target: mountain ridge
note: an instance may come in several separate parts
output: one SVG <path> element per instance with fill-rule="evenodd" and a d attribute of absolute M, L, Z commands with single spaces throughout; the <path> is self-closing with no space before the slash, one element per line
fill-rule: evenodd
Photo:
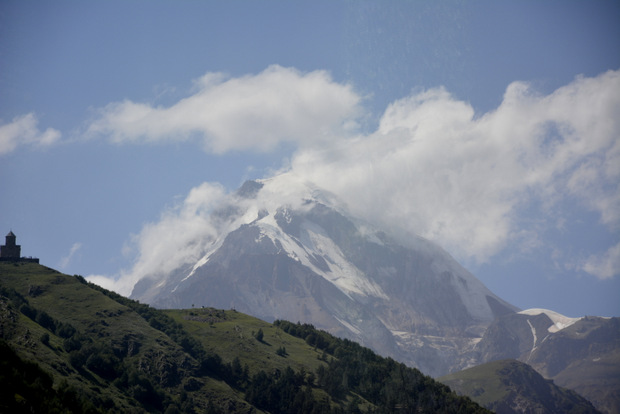
<path fill-rule="evenodd" d="M 610 413 L 620 412 L 620 318 L 610 318 L 587 316 L 580 318 L 566 318 L 556 313 L 551 320 L 547 312 L 532 310 L 501 316 L 491 324 L 474 350 L 475 360 L 482 363 L 511 358 L 528 364 L 544 377 L 553 380 L 558 385 L 572 390 L 589 399 L 599 411 Z M 564 325 L 562 329 L 557 329 L 562 320 Z"/>
<path fill-rule="evenodd" d="M 512 359 L 507 359 L 490 362 L 439 378 L 438 380 L 448 385 L 461 395 L 468 395 L 477 402 L 489 409 L 499 414 L 534 413 L 538 412 L 563 414 L 576 413 L 599 413 L 590 402 L 575 392 L 557 386 L 550 380 L 546 380 L 530 366 L 522 362 Z"/>

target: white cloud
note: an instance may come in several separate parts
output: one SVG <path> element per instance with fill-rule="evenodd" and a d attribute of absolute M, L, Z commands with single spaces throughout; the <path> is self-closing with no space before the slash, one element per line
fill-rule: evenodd
<path fill-rule="evenodd" d="M 375 133 L 333 138 L 319 146 L 302 144 L 284 170 L 269 181 L 256 204 L 239 205 L 251 215 L 270 203 L 291 202 L 298 197 L 298 189 L 310 183 L 337 195 L 352 213 L 389 230 L 405 242 L 414 233 L 435 241 L 462 260 L 483 262 L 509 246 L 525 253 L 545 244 L 542 233 L 545 227 L 554 228 L 560 220 L 553 212 L 559 204 L 577 202 L 600 215 L 602 223 L 612 230 L 619 226 L 620 92 L 620 71 L 611 71 L 592 78 L 580 78 L 546 96 L 538 94 L 522 81 L 509 85 L 498 109 L 477 116 L 470 104 L 456 99 L 442 88 L 432 89 L 392 103 L 386 110 Z M 286 111 L 282 106 L 311 91 L 327 90 L 346 96 L 345 105 L 326 105 L 337 112 L 328 126 L 345 123 L 359 100 L 348 87 L 333 84 L 322 71 L 303 76 L 292 70 L 274 67 L 258 75 L 228 81 L 210 74 L 201 80 L 197 94 L 165 110 L 129 103 L 107 109 L 102 122 L 116 140 L 141 139 L 159 140 L 198 129 L 213 149 L 220 151 L 235 148 L 269 148 L 281 139 L 313 141 L 318 128 L 302 116 L 301 103 Z M 163 214 L 159 222 L 146 225 L 133 241 L 138 251 L 135 265 L 110 284 L 126 295 L 141 277 L 157 275 L 161 277 L 179 266 L 196 261 L 210 242 L 225 230 L 210 213 L 215 206 L 229 198 L 221 187 L 206 183 L 192 190 L 180 206 Z M 599 257 L 593 255 L 581 269 L 598 277 L 610 277 L 617 272 L 618 245 Z M 214 117 L 204 123 L 190 109 L 202 111 L 217 100 L 223 102 L 221 122 Z M 314 97 L 301 99 L 318 113 L 313 122 L 327 116 L 312 105 L 325 100 Z M 248 98 L 248 88 L 257 92 L 271 90 L 268 100 Z M 245 139 L 250 132 L 272 143 L 265 145 Z M 280 85 L 284 76 L 288 88 L 264 88 L 265 82 Z M 247 121 L 237 127 L 232 120 L 238 115 Z M 291 90 L 293 95 L 280 99 L 276 95 Z M 277 120 L 274 115 L 279 113 L 288 120 Z M 273 127 L 274 140 L 268 137 Z M 132 113 L 136 122 L 127 120 Z"/>
<path fill-rule="evenodd" d="M 39 122 L 33 113 L 29 113 L 15 118 L 9 123 L 0 126 L 0 155 L 9 153 L 16 149 L 19 145 L 33 145 L 41 147 L 52 145 L 60 139 L 61 133 L 53 128 L 49 128 L 44 131 L 40 131 L 37 126 Z"/>
<path fill-rule="evenodd" d="M 68 266 L 76 252 L 82 247 L 82 243 L 77 242 L 72 245 L 68 254 L 62 258 L 61 257 L 60 265 L 60 269 L 64 269 Z"/>
<path fill-rule="evenodd" d="M 117 277 L 109 277 L 101 275 L 91 275 L 86 278 L 92 282 L 125 295 L 129 295 L 136 282 L 145 276 L 161 278 L 183 264 L 198 260 L 201 254 L 217 234 L 217 224 L 210 215 L 212 211 L 225 196 L 223 188 L 216 184 L 204 183 L 192 189 L 182 203 L 171 209 L 164 212 L 158 222 L 145 225 L 139 235 L 133 236 L 132 245 L 137 249 L 137 258 L 132 268 L 121 272 Z"/>
<path fill-rule="evenodd" d="M 228 193 L 218 184 L 204 183 L 192 189 L 186 198 L 175 207 L 167 210 L 161 216 L 159 221 L 145 225 L 139 234 L 133 236 L 129 246 L 124 249 L 126 254 L 136 254 L 136 261 L 130 269 L 123 270 L 117 276 L 89 275 L 86 279 L 101 286 L 127 296 L 131 294 L 134 286 L 140 279 L 147 277 L 159 282 L 164 280 L 174 271 L 186 265 L 194 265 L 213 244 L 223 240 L 218 236 L 225 236 L 227 232 L 241 225 L 255 220 L 260 210 L 265 209 L 273 211 L 282 205 L 289 205 L 297 208 L 301 208 L 308 190 L 306 185 L 298 182 L 296 177 L 285 173 L 271 180 L 266 180 L 263 188 L 256 199 L 239 198 L 235 193 Z M 238 210 L 229 217 L 231 207 Z"/>
<path fill-rule="evenodd" d="M 120 294 L 128 297 L 131 292 L 133 285 L 128 287 L 126 282 L 130 282 L 123 278 L 116 278 L 105 275 L 89 275 L 85 279 L 108 290 L 114 291 Z M 133 283 L 137 282 L 137 280 Z"/>
<path fill-rule="evenodd" d="M 610 248 L 602 255 L 591 255 L 587 260 L 583 266 L 584 271 L 595 276 L 600 279 L 608 279 L 620 275 L 620 242 L 618 244 Z"/>
<path fill-rule="evenodd" d="M 521 214 L 531 204 L 540 204 L 552 220 L 552 208 L 569 196 L 600 214 L 602 222 L 612 228 L 618 225 L 620 212 L 618 171 L 620 123 L 620 73 L 611 71 L 594 78 L 578 78 L 570 84 L 546 96 L 536 94 L 525 83 L 515 82 L 507 88 L 502 104 L 495 110 L 477 117 L 469 104 L 455 99 L 442 88 L 430 90 L 395 102 L 387 108 L 376 133 L 349 141 L 344 145 L 321 149 L 302 149 L 293 157 L 291 171 L 302 180 L 309 180 L 342 197 L 354 212 L 402 234 L 417 233 L 437 242 L 462 259 L 486 260 L 513 242 L 529 244 L 538 243 L 536 233 L 522 227 Z M 532 240 L 524 239 L 530 233 Z"/>
<path fill-rule="evenodd" d="M 358 114 L 360 97 L 347 85 L 335 83 L 325 71 L 302 73 L 294 69 L 274 65 L 259 74 L 230 79 L 219 73 L 208 73 L 195 82 L 195 93 L 169 107 L 154 107 L 148 104 L 127 101 L 110 104 L 101 110 L 100 117 L 88 126 L 89 135 L 105 135 L 115 142 L 155 142 L 185 140 L 197 137 L 202 140 L 206 151 L 218 153 L 234 150 L 250 150 L 269 151 L 282 142 L 294 142 L 300 145 L 308 145 L 327 142 L 335 135 L 342 136 L 351 125 L 351 121 Z"/>

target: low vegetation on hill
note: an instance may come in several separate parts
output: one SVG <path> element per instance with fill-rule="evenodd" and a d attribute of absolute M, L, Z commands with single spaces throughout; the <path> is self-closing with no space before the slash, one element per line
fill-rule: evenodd
<path fill-rule="evenodd" d="M 336 338 L 310 325 L 281 321 L 270 324 L 235 311 L 206 308 L 160 311 L 89 283 L 80 276 L 67 276 L 40 265 L 28 263 L 1 263 L 0 271 L 0 412 L 94 413 L 107 412 L 132 413 L 153 412 L 172 413 L 187 412 L 355 413 L 426 412 L 481 413 L 488 412 L 466 397 L 458 396 L 448 388 L 416 370 L 388 358 L 384 358 L 353 342 Z"/>
<path fill-rule="evenodd" d="M 573 391 L 556 386 L 552 380 L 545 379 L 527 364 L 511 359 L 506 359 L 487 363 L 452 374 L 439 378 L 443 383 L 447 384 L 461 394 L 469 396 L 482 405 L 500 414 L 532 413 L 585 414 L 598 412 L 590 402 Z"/>

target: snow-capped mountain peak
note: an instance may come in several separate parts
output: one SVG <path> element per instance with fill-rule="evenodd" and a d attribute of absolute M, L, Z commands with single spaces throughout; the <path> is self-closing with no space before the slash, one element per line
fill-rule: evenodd
<path fill-rule="evenodd" d="M 285 179 L 247 182 L 232 196 L 229 203 L 214 209 L 211 216 L 220 234 L 204 242 L 204 253 L 200 258 L 157 280 L 145 278 L 134 287 L 133 297 L 159 307 L 188 307 L 199 305 L 226 309 L 232 307 L 266 320 L 281 319 L 308 322 L 338 335 L 355 339 L 383 354 L 395 357 L 422 368 L 431 375 L 438 374 L 455 365 L 473 345 L 476 337 L 499 315 L 513 312 L 517 309 L 496 296 L 441 248 L 418 236 L 412 236 L 406 246 L 361 219 L 352 217 L 336 197 L 309 184 L 288 187 Z M 437 354 L 431 364 L 430 354 Z M 443 337 L 451 338 L 448 346 Z"/>

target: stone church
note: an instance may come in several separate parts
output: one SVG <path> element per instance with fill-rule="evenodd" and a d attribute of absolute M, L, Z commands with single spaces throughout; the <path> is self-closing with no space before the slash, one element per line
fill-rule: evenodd
<path fill-rule="evenodd" d="M 39 258 L 21 258 L 21 246 L 16 244 L 16 236 L 11 230 L 6 236 L 6 240 L 5 245 L 0 246 L 0 261 L 21 262 L 19 261 L 39 263 Z"/>

